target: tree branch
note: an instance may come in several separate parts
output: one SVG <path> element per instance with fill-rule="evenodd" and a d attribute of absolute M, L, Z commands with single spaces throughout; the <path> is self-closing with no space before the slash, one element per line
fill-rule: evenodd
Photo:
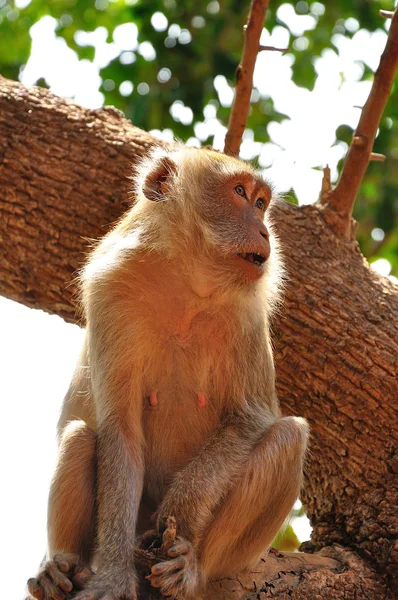
<path fill-rule="evenodd" d="M 285 414 L 297 414 L 309 419 L 312 432 L 311 455 L 308 461 L 303 498 L 313 527 L 313 543 L 318 547 L 337 543 L 351 547 L 365 559 L 353 574 L 350 566 L 340 574 L 331 569 L 307 573 L 300 567 L 293 576 L 276 566 L 275 574 L 240 577 L 214 583 L 218 595 L 207 595 L 208 600 L 266 599 L 305 600 L 312 598 L 387 598 L 388 581 L 395 576 L 398 553 L 396 546 L 398 487 L 398 432 L 396 426 L 396 395 L 398 343 L 398 287 L 371 270 L 355 244 L 340 240 L 324 224 L 319 206 L 296 207 L 283 202 L 274 207 L 273 220 L 284 251 L 287 283 L 284 304 L 273 324 L 278 393 Z M 157 141 L 111 109 L 89 111 L 39 88 L 29 88 L 0 78 L 0 293 L 28 305 L 62 315 L 70 321 L 76 321 L 73 280 L 75 271 L 82 265 L 91 240 L 102 236 L 128 206 L 131 173 L 137 160 Z"/>
<path fill-rule="evenodd" d="M 258 49 L 258 52 L 267 51 L 274 51 L 284 53 L 289 51 L 289 48 L 278 48 L 273 46 L 261 45 L 260 45 Z"/>
<path fill-rule="evenodd" d="M 394 13 L 393 11 L 381 10 L 380 9 L 379 14 L 382 16 L 386 18 L 392 19 L 394 15 Z"/>
<path fill-rule="evenodd" d="M 269 0 L 252 0 L 251 8 L 249 14 L 247 23 L 244 29 L 244 43 L 242 59 L 236 71 L 236 82 L 235 95 L 231 110 L 227 133 L 225 139 L 224 152 L 229 155 L 238 156 L 243 134 L 246 126 L 249 112 L 251 95 L 253 84 L 253 76 L 256 59 L 259 51 L 259 41 L 264 24 L 266 11 L 268 6 Z"/>
<path fill-rule="evenodd" d="M 68 321 L 76 322 L 75 281 L 76 273 L 83 264 L 90 244 L 88 240 L 102 237 L 109 226 L 128 208 L 134 163 L 159 141 L 143 131 L 136 128 L 116 110 L 108 107 L 95 110 L 85 109 L 69 101 L 57 97 L 36 86 L 28 90 L 18 83 L 0 77 L 0 294 L 33 307 L 56 313 Z"/>
<path fill-rule="evenodd" d="M 211 582 L 206 591 L 206 600 L 337 600 L 341 598 L 375 600 L 394 600 L 394 594 L 386 590 L 373 576 L 371 568 L 354 553 L 335 545 L 324 549 L 316 554 L 282 552 L 272 551 L 260 561 L 257 566 L 232 578 Z"/>
<path fill-rule="evenodd" d="M 390 93 L 396 71 L 398 67 L 398 10 L 396 10 L 393 17 L 385 49 L 381 57 L 379 66 L 375 74 L 370 94 L 362 110 L 361 116 L 349 150 L 345 160 L 339 181 L 336 187 L 325 201 L 321 201 L 325 218 L 336 234 L 341 237 L 348 239 L 352 239 L 354 235 L 354 226 L 352 218 L 352 212 L 358 191 L 370 160 L 382 160 L 380 155 L 372 153 L 373 144 L 382 115 Z"/>

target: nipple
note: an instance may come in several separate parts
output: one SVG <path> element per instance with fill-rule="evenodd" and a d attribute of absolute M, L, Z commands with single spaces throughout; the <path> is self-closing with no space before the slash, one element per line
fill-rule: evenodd
<path fill-rule="evenodd" d="M 149 403 L 151 407 L 155 407 L 158 405 L 158 401 L 157 394 L 155 391 L 152 391 L 149 397 Z"/>
<path fill-rule="evenodd" d="M 203 408 L 207 406 L 207 399 L 205 395 L 203 393 L 199 392 L 197 396 L 198 396 L 198 404 L 200 408 Z"/>

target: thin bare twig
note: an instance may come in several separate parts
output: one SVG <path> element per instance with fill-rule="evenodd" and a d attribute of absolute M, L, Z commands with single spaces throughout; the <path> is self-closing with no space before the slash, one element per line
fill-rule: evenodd
<path fill-rule="evenodd" d="M 386 156 L 380 153 L 376 153 L 372 152 L 370 156 L 370 161 L 379 162 L 384 162 L 386 158 Z"/>
<path fill-rule="evenodd" d="M 379 13 L 383 17 L 392 19 L 394 15 L 394 11 L 380 10 Z"/>
<path fill-rule="evenodd" d="M 279 52 L 284 53 L 289 51 L 289 48 L 278 48 L 273 46 L 261 45 L 260 45 L 258 49 L 258 52 L 265 51 L 275 51 Z"/>
<path fill-rule="evenodd" d="M 244 44 L 242 58 L 236 72 L 236 84 L 235 95 L 231 111 L 224 147 L 224 152 L 229 155 L 238 156 L 243 134 L 246 126 L 250 105 L 250 101 L 253 84 L 253 76 L 256 59 L 259 51 L 259 42 L 264 23 L 266 10 L 268 6 L 269 0 L 252 0 L 251 6 L 247 23 L 244 29 Z"/>
<path fill-rule="evenodd" d="M 376 72 L 369 96 L 363 108 L 358 125 L 353 137 L 352 143 L 346 157 L 338 184 L 329 196 L 327 202 L 323 204 L 323 208 L 325 216 L 337 235 L 350 239 L 354 232 L 352 216 L 352 212 L 358 191 L 370 160 L 382 160 L 380 155 L 372 153 L 373 144 L 384 109 L 389 97 L 395 74 L 398 68 L 398 10 L 396 10 L 393 17 L 385 49 L 381 57 L 379 66 Z"/>
<path fill-rule="evenodd" d="M 323 171 L 322 185 L 321 189 L 320 200 L 322 202 L 326 202 L 330 195 L 332 191 L 331 178 L 331 171 L 328 165 L 327 164 Z"/>

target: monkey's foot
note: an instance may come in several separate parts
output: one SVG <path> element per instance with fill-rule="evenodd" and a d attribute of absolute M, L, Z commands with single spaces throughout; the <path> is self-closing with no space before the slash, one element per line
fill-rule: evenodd
<path fill-rule="evenodd" d="M 62 553 L 54 555 L 53 559 L 44 563 L 37 576 L 28 580 L 27 585 L 29 593 L 37 600 L 65 600 L 72 591 L 82 590 L 91 578 L 93 574 L 92 570 L 87 566 L 82 565 L 77 555 Z"/>
<path fill-rule="evenodd" d="M 186 540 L 180 537 L 176 537 L 173 543 L 167 552 L 167 556 L 171 559 L 158 562 L 152 566 L 150 575 L 146 577 L 150 582 L 152 586 L 159 589 L 163 595 L 176 599 L 193 599 L 197 598 L 197 593 L 200 580 L 200 572 L 198 563 L 193 546 Z"/>

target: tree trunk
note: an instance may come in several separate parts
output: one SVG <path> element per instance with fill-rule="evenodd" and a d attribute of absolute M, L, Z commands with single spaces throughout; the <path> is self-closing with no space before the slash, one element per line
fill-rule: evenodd
<path fill-rule="evenodd" d="M 285 303 L 274 323 L 278 392 L 285 413 L 306 416 L 312 427 L 312 449 L 307 468 L 303 498 L 314 530 L 312 540 L 305 550 L 312 552 L 323 548 L 319 554 L 292 555 L 272 553 L 257 569 L 236 578 L 212 583 L 208 600 L 260 598 L 306 599 L 325 598 L 393 598 L 396 589 L 398 554 L 397 533 L 398 461 L 396 415 L 398 348 L 398 288 L 371 270 L 355 242 L 341 241 L 328 229 L 317 206 L 294 207 L 283 202 L 275 210 L 276 227 L 281 238 L 288 271 Z M 128 206 L 130 181 L 134 163 L 156 141 L 150 135 L 133 127 L 117 110 L 109 108 L 89 111 L 38 88 L 26 89 L 20 84 L 0 78 L 0 237 L 1 243 L 0 294 L 29 306 L 59 314 L 69 321 L 76 321 L 74 274 L 82 264 L 91 242 L 101 236 Z"/>

